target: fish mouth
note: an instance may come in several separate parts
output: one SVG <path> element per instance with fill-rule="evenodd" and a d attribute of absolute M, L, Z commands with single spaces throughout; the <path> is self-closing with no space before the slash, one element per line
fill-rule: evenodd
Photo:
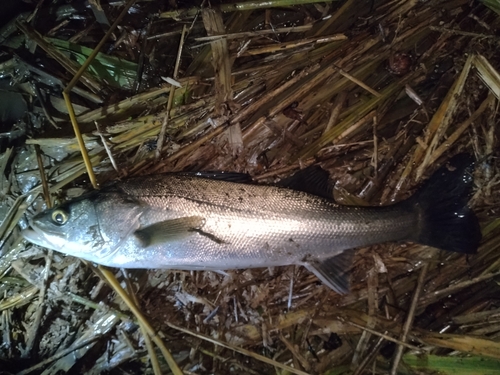
<path fill-rule="evenodd" d="M 53 240 L 52 240 L 42 231 L 36 227 L 32 227 L 32 229 L 25 229 L 20 233 L 26 240 L 34 244 L 47 248 L 59 251 L 59 246 L 56 245 Z"/>

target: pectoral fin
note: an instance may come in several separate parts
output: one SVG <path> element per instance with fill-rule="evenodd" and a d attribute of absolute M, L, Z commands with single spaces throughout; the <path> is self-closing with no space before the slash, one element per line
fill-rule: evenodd
<path fill-rule="evenodd" d="M 306 268 L 313 273 L 324 283 L 339 294 L 345 294 L 349 292 L 349 285 L 350 271 L 354 255 L 354 250 L 347 250 L 342 253 L 333 257 L 324 259 L 311 261 L 306 264 Z"/>
<path fill-rule="evenodd" d="M 203 226 L 205 219 L 198 216 L 188 216 L 190 217 L 185 217 L 159 222 L 136 231 L 134 233 L 144 247 L 163 243 L 174 240 L 178 240 L 193 235 Z"/>

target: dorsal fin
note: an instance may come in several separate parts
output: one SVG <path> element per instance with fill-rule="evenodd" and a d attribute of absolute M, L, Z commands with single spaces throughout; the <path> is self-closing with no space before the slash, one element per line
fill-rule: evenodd
<path fill-rule="evenodd" d="M 252 183 L 253 181 L 250 175 L 246 173 L 231 172 L 213 171 L 201 171 L 199 172 L 179 172 L 178 175 L 193 177 L 198 177 L 215 180 L 219 180 L 232 182 L 243 183 Z"/>
<path fill-rule="evenodd" d="M 328 199 L 333 200 L 333 191 L 329 182 L 329 173 L 317 165 L 311 166 L 297 172 L 293 175 L 280 181 L 277 186 L 279 186 L 308 193 Z"/>

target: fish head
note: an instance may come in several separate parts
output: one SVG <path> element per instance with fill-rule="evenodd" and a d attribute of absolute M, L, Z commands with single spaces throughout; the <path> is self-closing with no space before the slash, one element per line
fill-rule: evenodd
<path fill-rule="evenodd" d="M 107 244 L 100 231 L 99 222 L 94 199 L 90 197 L 83 197 L 68 202 L 64 204 L 54 208 L 46 210 L 34 216 L 30 222 L 31 229 L 26 229 L 22 233 L 25 239 L 35 244 L 70 255 L 90 260 L 89 257 L 105 248 Z"/>

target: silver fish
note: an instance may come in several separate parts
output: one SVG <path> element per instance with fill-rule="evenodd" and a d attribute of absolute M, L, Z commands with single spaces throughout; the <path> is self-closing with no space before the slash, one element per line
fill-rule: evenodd
<path fill-rule="evenodd" d="M 32 229 L 23 230 L 24 237 L 33 243 L 106 266 L 129 268 L 157 268 L 191 270 L 220 270 L 289 265 L 303 265 L 330 287 L 340 293 L 347 293 L 349 285 L 349 274 L 354 248 L 391 241 L 411 241 L 461 253 L 474 253 L 477 249 L 481 236 L 477 219 L 467 205 L 472 182 L 471 172 L 473 164 L 470 156 L 461 153 L 449 162 L 452 167 L 441 167 L 413 197 L 400 203 L 383 207 L 353 207 L 337 205 L 332 199 L 328 186 L 328 173 L 318 168 L 309 168 L 299 173 L 279 186 L 260 185 L 246 182 L 247 175 L 218 173 L 166 174 L 128 179 L 36 215 L 31 222 Z"/>

